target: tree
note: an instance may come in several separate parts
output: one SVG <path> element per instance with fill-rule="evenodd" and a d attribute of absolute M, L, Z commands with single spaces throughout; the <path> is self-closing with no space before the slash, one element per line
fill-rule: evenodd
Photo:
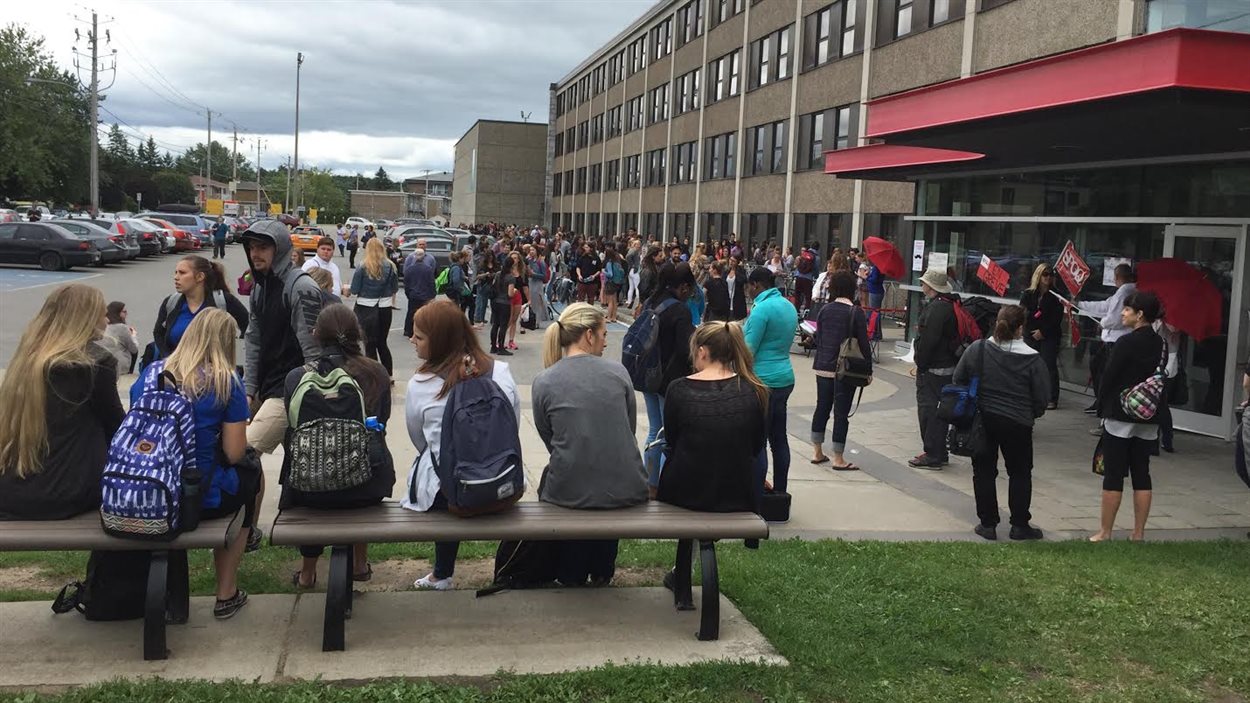
<path fill-rule="evenodd" d="M 157 192 L 153 193 L 154 199 L 153 206 L 159 203 L 177 203 L 194 204 L 196 200 L 196 193 L 187 175 L 178 171 L 172 170 L 163 170 L 155 174 L 152 180 Z"/>
<path fill-rule="evenodd" d="M 373 186 L 375 190 L 392 190 L 395 186 L 394 182 L 390 179 L 387 173 L 383 167 L 380 166 L 373 179 Z"/>
<path fill-rule="evenodd" d="M 301 169 L 303 203 L 308 207 L 323 210 L 339 211 L 344 209 L 346 202 L 345 192 L 334 182 L 330 169 L 313 168 Z"/>
<path fill-rule="evenodd" d="M 148 140 L 140 144 L 136 156 L 139 166 L 148 172 L 155 171 L 159 166 L 160 158 L 154 138 L 149 136 Z"/>
<path fill-rule="evenodd" d="M 205 174 L 206 156 L 206 149 L 203 143 L 198 143 L 177 158 L 177 169 L 188 175 L 201 175 Z M 211 147 L 211 160 L 213 179 L 224 182 L 229 180 L 232 174 L 230 149 L 214 140 Z M 238 176 L 240 180 L 255 180 L 255 170 L 243 152 L 237 152 L 234 159 L 238 165 Z"/>
<path fill-rule="evenodd" d="M 0 29 L 0 146 L 0 191 L 11 197 L 27 196 L 61 203 L 81 203 L 88 199 L 88 139 L 92 132 L 88 116 L 87 97 L 72 75 L 58 70 L 41 37 L 16 24 L 9 24 Z"/>
<path fill-rule="evenodd" d="M 114 123 L 111 127 L 108 136 L 105 151 L 116 163 L 120 168 L 127 168 L 134 165 L 135 153 L 132 149 L 128 139 L 122 132 L 118 124 Z"/>

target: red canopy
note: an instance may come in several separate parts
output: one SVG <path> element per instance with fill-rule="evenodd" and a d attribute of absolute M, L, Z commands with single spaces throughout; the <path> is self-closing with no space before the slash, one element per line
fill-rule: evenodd
<path fill-rule="evenodd" d="M 1180 258 L 1164 258 L 1140 263 L 1137 268 L 1138 290 L 1156 293 L 1159 298 L 1165 313 L 1165 322 L 1199 341 L 1221 333 L 1223 298 L 1218 288 L 1199 270 Z"/>
<path fill-rule="evenodd" d="M 866 238 L 863 243 L 865 255 L 868 259 L 885 277 L 895 279 L 902 279 L 907 273 L 900 253 L 894 245 L 887 241 L 878 237 L 871 236 Z"/>

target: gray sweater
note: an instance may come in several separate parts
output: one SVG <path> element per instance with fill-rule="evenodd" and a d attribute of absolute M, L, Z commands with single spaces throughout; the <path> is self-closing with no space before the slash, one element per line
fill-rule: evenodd
<path fill-rule="evenodd" d="M 536 376 L 531 389 L 534 423 L 551 456 L 539 486 L 539 500 L 570 508 L 585 509 L 617 508 L 645 503 L 647 499 L 646 473 L 634 434 L 636 427 L 636 397 L 628 375 L 620 363 L 591 355 L 579 355 L 562 359 Z"/>
<path fill-rule="evenodd" d="M 991 338 L 975 342 L 966 349 L 960 358 L 953 377 L 953 383 L 966 384 L 979 372 L 979 365 L 983 363 L 978 395 L 978 406 L 982 412 L 1000 416 L 1027 427 L 1032 427 L 1035 419 L 1043 415 L 1050 396 L 1050 385 L 1047 369 L 1039 354 L 1018 338 L 1003 345 Z M 984 349 L 984 361 L 980 360 Z"/>

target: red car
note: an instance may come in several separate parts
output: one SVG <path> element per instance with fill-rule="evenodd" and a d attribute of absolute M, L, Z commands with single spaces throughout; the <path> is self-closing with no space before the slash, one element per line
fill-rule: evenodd
<path fill-rule="evenodd" d="M 165 230 L 175 238 L 175 244 L 174 251 L 179 252 L 196 251 L 201 249 L 202 245 L 198 237 L 191 233 L 164 219 L 149 216 L 141 218 Z"/>

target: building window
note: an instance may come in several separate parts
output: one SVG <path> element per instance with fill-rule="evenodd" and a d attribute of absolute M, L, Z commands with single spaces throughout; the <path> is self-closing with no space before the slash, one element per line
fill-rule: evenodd
<path fill-rule="evenodd" d="M 602 142 L 604 138 L 604 115 L 600 114 L 591 119 L 591 143 L 596 144 Z"/>
<path fill-rule="evenodd" d="M 894 34 L 894 38 L 898 38 L 906 35 L 911 32 L 912 26 L 912 17 L 914 0 L 898 0 L 895 15 Z"/>
<path fill-rule="evenodd" d="M 590 166 L 589 175 L 589 188 L 588 192 L 593 193 L 600 192 L 602 185 L 602 164 L 594 164 Z"/>
<path fill-rule="evenodd" d="M 577 141 L 578 149 L 584 148 L 588 145 L 589 125 L 589 120 L 580 123 L 577 127 Z"/>
<path fill-rule="evenodd" d="M 786 169 L 786 162 L 785 155 L 787 144 L 786 128 L 788 123 L 787 121 L 778 121 L 772 125 L 772 154 L 771 173 L 783 173 Z"/>
<path fill-rule="evenodd" d="M 640 177 L 641 173 L 640 168 L 640 155 L 633 155 L 625 158 L 625 181 L 624 186 L 627 188 L 636 188 L 640 186 Z"/>
<path fill-rule="evenodd" d="M 736 146 L 736 131 L 706 138 L 704 142 L 704 153 L 708 156 L 704 167 L 704 180 L 711 180 L 734 177 L 735 173 L 734 169 Z"/>
<path fill-rule="evenodd" d="M 707 181 L 721 178 L 722 158 L 722 151 L 723 147 L 720 137 L 712 137 L 708 139 L 708 147 L 705 151 L 708 155 L 708 162 L 705 170 L 704 177 Z"/>
<path fill-rule="evenodd" d="M 1224 31 L 1250 33 L 1250 9 L 1245 3 L 1234 0 L 1149 0 L 1146 7 L 1146 33 L 1153 33 L 1176 27 L 1185 27 Z"/>
<path fill-rule="evenodd" d="M 564 151 L 564 137 L 563 133 L 556 133 L 554 140 L 554 155 L 558 157 L 563 155 Z"/>
<path fill-rule="evenodd" d="M 614 212 L 604 213 L 603 219 L 604 221 L 604 230 L 607 234 L 612 235 L 616 234 L 616 228 L 617 214 Z"/>
<path fill-rule="evenodd" d="M 836 123 L 836 137 L 834 143 L 834 149 L 843 149 L 851 146 L 851 108 L 847 106 L 838 108 L 834 112 Z"/>
<path fill-rule="evenodd" d="M 670 17 L 652 28 L 650 34 L 651 38 L 652 54 L 651 63 L 671 53 L 672 49 L 672 18 Z"/>
<path fill-rule="evenodd" d="M 800 116 L 798 123 L 798 139 L 796 171 L 813 170 L 822 170 L 824 165 L 823 153 L 827 149 L 842 149 L 852 145 L 854 115 L 853 106 L 848 105 Z"/>
<path fill-rule="evenodd" d="M 740 59 L 740 50 L 736 50 L 709 63 L 708 67 L 710 92 L 708 96 L 708 104 L 730 97 L 738 95 L 739 91 Z"/>
<path fill-rule="evenodd" d="M 844 0 L 843 9 L 841 56 L 847 56 L 855 51 L 857 12 L 857 0 Z"/>
<path fill-rule="evenodd" d="M 699 105 L 699 70 L 697 69 L 678 77 L 675 81 L 674 99 L 676 103 L 675 116 L 698 109 Z"/>
<path fill-rule="evenodd" d="M 674 167 L 672 174 L 672 183 L 677 184 L 695 181 L 697 160 L 696 155 L 696 142 L 692 141 L 672 146 L 673 156 L 672 160 Z"/>
<path fill-rule="evenodd" d="M 743 163 L 743 175 L 748 176 L 775 173 L 782 173 L 786 170 L 787 120 L 750 127 L 746 132 L 748 160 Z"/>
<path fill-rule="evenodd" d="M 650 186 L 662 186 L 665 182 L 666 156 L 667 149 L 661 148 L 647 152 L 646 157 L 646 178 L 645 185 Z"/>
<path fill-rule="evenodd" d="M 643 36 L 628 44 L 627 51 L 628 75 L 633 75 L 642 70 L 646 63 L 646 55 L 647 37 Z"/>
<path fill-rule="evenodd" d="M 612 138 L 620 135 L 622 131 L 621 118 L 621 105 L 608 109 L 606 123 L 606 138 Z"/>
<path fill-rule="evenodd" d="M 664 84 L 651 90 L 649 94 L 649 101 L 648 109 L 649 117 L 648 124 L 653 124 L 668 119 L 669 115 L 669 83 Z"/>
<path fill-rule="evenodd" d="M 930 24 L 935 25 L 947 21 L 950 17 L 950 0 L 931 0 Z"/>
<path fill-rule="evenodd" d="M 765 85 L 772 81 L 782 80 L 789 77 L 791 70 L 790 63 L 792 27 L 787 27 L 751 43 L 750 52 L 751 68 L 749 89 Z"/>
<path fill-rule="evenodd" d="M 587 167 L 580 167 L 576 169 L 576 179 L 574 193 L 578 194 L 587 193 Z"/>
<path fill-rule="evenodd" d="M 564 195 L 573 195 L 574 185 L 573 172 L 571 169 L 564 172 Z"/>
<path fill-rule="evenodd" d="M 643 126 L 644 113 L 643 110 L 643 96 L 639 95 L 629 100 L 626 105 L 626 124 L 625 131 L 630 132 L 639 129 Z"/>
<path fill-rule="evenodd" d="M 604 190 L 610 192 L 620 190 L 620 161 L 615 159 L 605 163 L 605 183 Z"/>
<path fill-rule="evenodd" d="M 754 175 L 765 173 L 765 153 L 768 135 L 771 130 L 769 125 L 761 125 L 750 129 L 747 133 L 749 155 L 751 160 L 744 163 L 744 175 Z"/>
<path fill-rule="evenodd" d="M 557 172 L 553 174 L 552 187 L 552 194 L 559 197 L 562 193 L 562 173 Z"/>
<path fill-rule="evenodd" d="M 712 26 L 720 24 L 742 12 L 745 6 L 745 0 L 710 0 L 714 3 L 712 15 Z"/>
<path fill-rule="evenodd" d="M 693 40 L 702 34 L 703 24 L 703 10 L 705 0 L 692 0 L 677 11 L 677 28 L 678 48 Z"/>

